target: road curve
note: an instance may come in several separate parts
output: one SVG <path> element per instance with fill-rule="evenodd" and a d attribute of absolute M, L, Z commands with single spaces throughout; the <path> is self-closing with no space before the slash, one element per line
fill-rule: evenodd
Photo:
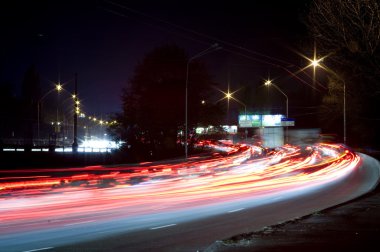
<path fill-rule="evenodd" d="M 118 183 L 127 179 L 129 172 L 113 180 L 116 186 L 103 188 L 91 187 L 91 183 L 79 187 L 62 185 L 44 193 L 44 187 L 40 187 L 15 191 L 16 184 L 8 181 L 3 183 L 3 193 L 8 185 L 8 197 L 5 193 L 0 200 L 0 251 L 63 251 L 81 249 L 88 251 L 194 251 L 202 249 L 216 240 L 226 238 L 236 234 L 254 231 L 266 226 L 312 213 L 353 199 L 370 191 L 377 185 L 379 178 L 379 162 L 363 154 L 357 155 L 340 146 L 318 145 L 309 149 L 307 154 L 301 153 L 299 148 L 289 147 L 278 151 L 269 157 L 251 158 L 252 150 L 244 149 L 233 155 L 209 160 L 196 160 L 184 170 L 179 168 L 178 164 L 164 164 L 163 173 L 155 173 L 143 182 L 134 185 Z"/>

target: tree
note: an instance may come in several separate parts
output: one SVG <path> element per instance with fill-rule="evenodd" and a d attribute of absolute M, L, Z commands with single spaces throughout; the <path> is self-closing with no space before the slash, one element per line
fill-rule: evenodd
<path fill-rule="evenodd" d="M 19 131 L 20 126 L 20 109 L 19 102 L 16 98 L 14 94 L 10 83 L 0 83 L 0 138 L 10 138 L 16 135 L 16 131 Z"/>
<path fill-rule="evenodd" d="M 25 144 L 32 146 L 33 134 L 33 126 L 37 119 L 37 105 L 40 95 L 40 84 L 39 75 L 34 65 L 31 65 L 27 70 L 24 77 L 22 84 L 22 98 L 24 124 L 23 122 L 24 127 L 24 131 L 23 129 Z"/>
<path fill-rule="evenodd" d="M 155 49 L 146 55 L 142 62 L 135 69 L 134 75 L 129 82 L 128 87 L 124 88 L 122 93 L 123 111 L 117 119 L 119 123 L 118 127 L 113 129 L 114 135 L 118 135 L 129 143 L 134 149 L 136 154 L 144 152 L 152 154 L 152 152 L 158 155 L 161 150 L 161 157 L 176 149 L 177 133 L 179 129 L 184 126 L 185 116 L 185 87 L 186 67 L 188 59 L 184 50 L 174 45 L 165 45 Z M 188 98 L 189 110 L 188 108 L 189 129 L 195 126 L 204 111 L 203 105 L 201 101 L 207 99 L 210 94 L 211 86 L 214 84 L 204 65 L 197 61 L 192 61 L 189 69 Z M 211 109 L 208 104 L 207 108 Z"/>
<path fill-rule="evenodd" d="M 307 24 L 320 53 L 327 56 L 324 63 L 330 70 L 329 91 L 326 95 L 321 109 L 332 111 L 335 107 L 342 108 L 343 97 L 342 87 L 345 82 L 347 97 L 347 126 L 349 143 L 356 144 L 375 144 L 380 142 L 380 135 L 376 129 L 380 126 L 380 110 L 376 109 L 380 100 L 380 68 L 379 61 L 380 53 L 379 49 L 380 37 L 380 3 L 376 0 L 315 0 L 311 5 Z M 335 116 L 336 120 L 331 121 L 332 117 L 325 114 L 322 118 L 328 118 L 331 125 L 340 125 L 339 121 L 342 117 Z"/>

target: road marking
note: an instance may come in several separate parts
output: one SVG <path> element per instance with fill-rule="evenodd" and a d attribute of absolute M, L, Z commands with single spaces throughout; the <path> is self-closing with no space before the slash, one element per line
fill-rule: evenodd
<path fill-rule="evenodd" d="M 284 198 L 283 196 L 280 196 L 273 198 L 273 200 L 278 200 Z"/>
<path fill-rule="evenodd" d="M 91 220 L 87 221 L 73 223 L 63 225 L 65 226 L 69 226 L 82 224 L 87 223 L 93 222 L 96 220 Z"/>
<path fill-rule="evenodd" d="M 177 224 L 169 224 L 167 225 L 161 226 L 150 228 L 150 230 L 152 230 L 164 228 L 172 226 L 175 226 Z"/>
<path fill-rule="evenodd" d="M 103 233 L 107 233 L 114 232 L 114 230 L 109 230 L 107 231 L 97 231 L 97 233 L 100 233 L 98 234 Z"/>
<path fill-rule="evenodd" d="M 35 249 L 23 251 L 24 252 L 30 252 L 39 251 L 46 250 L 54 248 L 55 247 L 47 247 L 43 248 Z"/>
<path fill-rule="evenodd" d="M 240 208 L 238 209 L 233 210 L 227 212 L 231 213 L 236 212 L 246 209 L 244 208 Z"/>

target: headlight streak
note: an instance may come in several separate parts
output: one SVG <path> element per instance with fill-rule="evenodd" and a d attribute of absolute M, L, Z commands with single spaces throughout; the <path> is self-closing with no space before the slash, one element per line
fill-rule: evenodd
<path fill-rule="evenodd" d="M 232 154 L 219 156 L 210 159 L 196 158 L 184 163 L 167 163 L 162 164 L 148 163 L 137 166 L 102 167 L 98 166 L 75 169 L 58 169 L 60 173 L 67 173 L 62 177 L 54 176 L 55 169 L 49 169 L 47 173 L 52 175 L 46 177 L 46 171 L 41 169 L 33 176 L 4 177 L 0 182 L 0 234 L 4 233 L 66 225 L 71 223 L 120 218 L 132 218 L 146 214 L 185 209 L 201 206 L 213 205 L 245 198 L 253 199 L 266 194 L 288 190 L 299 190 L 334 181 L 350 173 L 360 163 L 360 157 L 339 145 L 321 144 L 312 146 L 308 155 L 302 154 L 299 147 L 287 145 L 274 151 L 271 155 L 251 158 L 252 148 L 245 146 L 241 148 L 229 146 L 237 151 Z M 2 174 L 12 174 L 8 170 Z"/>

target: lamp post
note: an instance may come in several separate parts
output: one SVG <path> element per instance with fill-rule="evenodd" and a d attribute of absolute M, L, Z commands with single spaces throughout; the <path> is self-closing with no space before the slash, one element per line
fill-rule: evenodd
<path fill-rule="evenodd" d="M 270 80 L 266 80 L 268 81 L 265 81 L 265 85 L 268 86 L 273 86 L 286 97 L 286 115 L 288 119 L 288 96 L 276 85 Z"/>
<path fill-rule="evenodd" d="M 247 114 L 246 105 L 244 103 L 237 99 L 232 96 L 232 95 L 233 94 L 228 91 L 226 94 L 225 98 L 229 100 L 232 99 L 236 101 L 240 104 L 244 106 L 245 114 L 245 120 L 247 120 Z M 247 141 L 247 137 L 248 133 L 247 129 L 245 129 L 245 138 Z"/>
<path fill-rule="evenodd" d="M 55 85 L 55 88 L 50 90 L 46 93 L 38 100 L 37 105 L 37 131 L 38 139 L 40 142 L 40 112 L 42 100 L 53 91 L 55 90 L 59 93 L 63 88 L 61 84 L 59 83 Z"/>
<path fill-rule="evenodd" d="M 273 86 L 281 93 L 286 97 L 286 116 L 288 119 L 288 96 L 276 85 L 270 80 L 269 79 L 263 83 L 267 86 Z M 286 126 L 286 143 L 288 143 L 288 126 Z"/>
<path fill-rule="evenodd" d="M 200 57 L 217 50 L 221 49 L 221 46 L 220 48 L 216 42 L 215 44 L 214 44 L 208 48 L 202 51 L 188 59 L 186 69 L 186 73 L 185 92 L 185 159 L 187 159 L 188 155 L 188 144 L 187 140 L 188 136 L 188 88 L 189 70 L 189 66 L 192 60 L 193 60 Z"/>
<path fill-rule="evenodd" d="M 74 113 L 73 118 L 74 122 L 73 131 L 73 139 L 72 150 L 75 154 L 78 150 L 77 133 L 77 122 L 79 110 L 79 102 L 77 94 L 77 75 L 75 72 L 75 85 L 73 97 L 74 99 Z"/>
<path fill-rule="evenodd" d="M 343 82 L 343 119 L 344 123 L 343 121 L 344 127 L 344 143 L 346 146 L 346 85 L 344 80 L 342 80 Z"/>
<path fill-rule="evenodd" d="M 326 70 L 331 73 L 339 79 L 343 84 L 343 141 L 346 146 L 347 139 L 346 130 L 346 84 L 344 79 L 343 79 L 336 73 L 330 69 L 321 66 L 320 61 L 324 58 L 320 59 L 316 59 L 314 55 L 314 59 L 313 60 L 309 59 L 310 63 L 311 62 L 309 66 L 313 66 L 314 70 L 314 72 L 316 67 L 320 67 Z"/>
<path fill-rule="evenodd" d="M 244 103 L 232 96 L 232 93 L 227 92 L 225 98 L 229 100 L 232 99 L 236 101 L 242 105 L 244 106 L 245 112 L 245 116 L 247 116 L 247 114 L 246 105 Z"/>

